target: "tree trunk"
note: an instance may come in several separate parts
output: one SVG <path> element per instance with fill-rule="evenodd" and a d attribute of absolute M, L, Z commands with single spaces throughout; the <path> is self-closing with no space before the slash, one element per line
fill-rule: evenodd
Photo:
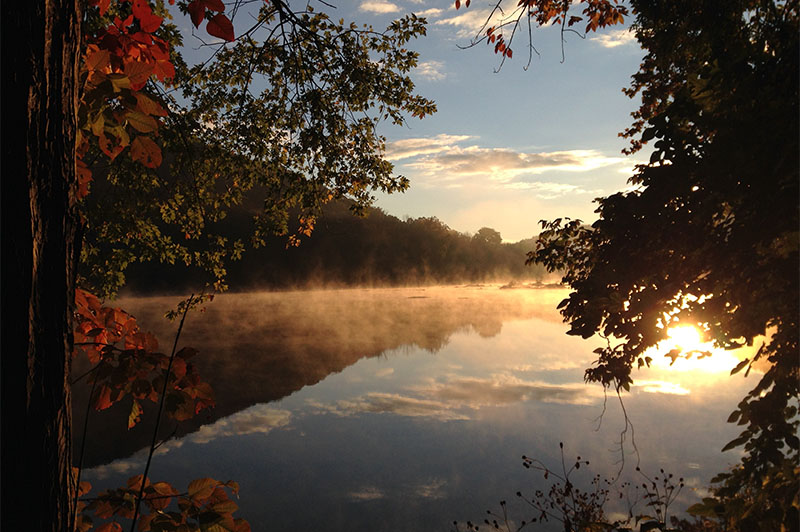
<path fill-rule="evenodd" d="M 26 0 L 2 2 L 2 194 L 2 379 L 2 526 L 3 530 L 68 531 L 72 524 L 72 498 L 69 373 L 71 345 L 71 308 L 74 301 L 77 243 L 76 237 L 77 219 L 74 199 L 77 87 L 82 15 L 79 0 Z"/>

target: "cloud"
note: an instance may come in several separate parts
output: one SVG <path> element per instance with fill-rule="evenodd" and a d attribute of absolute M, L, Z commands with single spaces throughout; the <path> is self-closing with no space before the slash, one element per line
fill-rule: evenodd
<path fill-rule="evenodd" d="M 633 44 L 637 43 L 635 35 L 630 29 L 617 29 L 593 35 L 590 40 L 598 43 L 605 48 L 614 48 L 620 46 Z"/>
<path fill-rule="evenodd" d="M 492 12 L 490 9 L 466 9 L 453 16 L 436 21 L 434 24 L 440 26 L 450 26 L 456 29 L 455 36 L 459 38 L 467 38 L 471 39 L 475 37 L 484 25 Z M 491 25 L 499 25 L 501 17 L 497 11 L 492 18 Z"/>
<path fill-rule="evenodd" d="M 444 13 L 444 10 L 439 8 L 431 8 L 421 11 L 416 11 L 413 13 L 420 17 L 437 17 Z"/>
<path fill-rule="evenodd" d="M 474 138 L 473 136 L 465 135 L 453 135 L 441 134 L 433 137 L 411 138 L 387 143 L 385 154 L 388 160 L 393 161 L 437 153 L 453 149 L 457 143 Z"/>
<path fill-rule="evenodd" d="M 451 181 L 472 177 L 488 178 L 496 184 L 510 185 L 515 188 L 539 189 L 548 196 L 578 191 L 578 186 L 572 185 L 549 183 L 539 183 L 529 178 L 520 178 L 523 174 L 536 175 L 549 171 L 583 172 L 619 163 L 625 159 L 618 157 L 608 157 L 595 150 L 574 150 L 532 153 L 517 151 L 506 148 L 485 148 L 477 146 L 461 147 L 453 145 L 439 145 L 434 148 L 430 146 L 427 152 L 420 150 L 405 157 L 417 156 L 418 160 L 404 164 L 422 175 Z"/>
<path fill-rule="evenodd" d="M 419 63 L 415 71 L 418 76 L 431 81 L 440 81 L 445 79 L 446 75 L 444 71 L 444 64 L 440 61 L 431 60 Z"/>
<path fill-rule="evenodd" d="M 360 6 L 360 10 L 368 12 L 381 14 L 394 13 L 400 11 L 400 8 L 396 5 L 390 2 L 382 0 L 369 0 L 364 2 Z"/>
<path fill-rule="evenodd" d="M 688 395 L 691 391 L 676 383 L 663 381 L 647 380 L 643 380 L 634 383 L 634 387 L 641 388 L 643 392 L 652 393 L 659 393 L 673 395 Z"/>

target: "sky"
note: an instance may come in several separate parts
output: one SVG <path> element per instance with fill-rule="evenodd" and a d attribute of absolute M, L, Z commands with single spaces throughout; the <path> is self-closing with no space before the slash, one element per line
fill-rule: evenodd
<path fill-rule="evenodd" d="M 473 0 L 470 7 L 456 10 L 452 0 L 340 0 L 334 8 L 313 4 L 333 17 L 369 24 L 380 30 L 396 19 L 412 12 L 428 20 L 427 35 L 410 44 L 420 54 L 418 67 L 411 75 L 418 93 L 437 102 L 438 112 L 421 120 L 411 117 L 405 127 L 384 124 L 379 132 L 387 138 L 386 156 L 395 166 L 395 172 L 409 178 L 412 187 L 403 194 L 376 193 L 376 206 L 399 218 L 435 216 L 453 229 L 472 234 L 485 225 L 498 230 L 507 243 L 538 235 L 540 220 L 567 216 L 590 222 L 596 219 L 594 199 L 625 189 L 634 164 L 646 160 L 642 153 L 627 158 L 620 152 L 628 143 L 617 134 L 630 125 L 637 102 L 623 95 L 644 54 L 625 24 L 583 38 L 567 33 L 563 62 L 560 34 L 557 28 L 534 28 L 532 41 L 540 55 L 534 55 L 527 71 L 527 35 L 525 31 L 514 39 L 514 56 L 497 72 L 501 57 L 483 43 L 465 50 L 491 10 L 492 2 Z M 570 14 L 580 14 L 574 5 Z"/>

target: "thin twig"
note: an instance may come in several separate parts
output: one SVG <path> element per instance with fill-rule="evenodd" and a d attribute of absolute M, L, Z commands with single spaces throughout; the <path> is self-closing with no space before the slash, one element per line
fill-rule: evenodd
<path fill-rule="evenodd" d="M 134 515 L 131 523 L 130 532 L 134 532 L 139 513 L 139 509 L 143 494 L 147 477 L 158 438 L 158 431 L 168 385 L 169 381 L 169 377 L 173 363 L 179 339 L 181 334 L 185 319 L 195 294 L 192 294 L 186 304 L 184 310 L 177 332 L 170 357 L 169 363 L 165 375 L 164 383 L 160 397 L 159 406 L 155 422 L 155 426 L 146 464 L 138 495 L 134 507 Z"/>
<path fill-rule="evenodd" d="M 92 384 L 87 403 L 83 428 L 82 433 L 82 437 L 78 460 L 77 473 L 75 480 L 75 498 L 73 504 L 73 530 L 76 528 L 78 515 L 77 510 L 77 506 L 79 499 L 79 490 L 85 451 L 88 428 L 88 423 L 91 410 L 92 399 L 96 386 L 99 374 L 95 373 Z M 104 363 L 102 358 L 90 372 L 99 368 Z"/>

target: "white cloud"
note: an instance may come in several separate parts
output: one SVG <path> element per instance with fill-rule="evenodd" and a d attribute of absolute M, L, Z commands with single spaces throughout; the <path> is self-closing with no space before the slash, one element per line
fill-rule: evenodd
<path fill-rule="evenodd" d="M 444 10 L 439 8 L 431 8 L 421 11 L 416 11 L 413 13 L 420 17 L 437 17 L 444 13 Z"/>
<path fill-rule="evenodd" d="M 459 38 L 474 38 L 485 24 L 491 13 L 491 9 L 466 9 L 453 16 L 436 21 L 434 24 L 441 26 L 450 26 L 456 29 L 456 36 Z M 493 20 L 491 25 L 497 25 L 497 20 Z M 496 13 L 493 19 L 499 18 Z"/>
<path fill-rule="evenodd" d="M 446 75 L 444 71 L 444 64 L 439 61 L 432 60 L 419 63 L 415 71 L 418 76 L 431 81 L 440 81 L 445 79 Z"/>
<path fill-rule="evenodd" d="M 363 11 L 380 14 L 393 13 L 400 11 L 400 8 L 396 5 L 390 2 L 382 0 L 369 0 L 364 2 L 360 6 L 360 10 Z"/>
<path fill-rule="evenodd" d="M 593 35 L 590 40 L 598 43 L 605 48 L 614 48 L 620 46 L 633 44 L 637 43 L 635 35 L 630 29 L 617 29 Z"/>
<path fill-rule="evenodd" d="M 436 153 L 452 149 L 457 143 L 474 138 L 473 136 L 465 135 L 453 135 L 441 134 L 433 137 L 411 138 L 387 143 L 385 155 L 387 159 L 392 161 Z"/>
<path fill-rule="evenodd" d="M 447 179 L 454 179 L 474 176 L 478 176 L 482 179 L 488 178 L 496 183 L 508 185 L 516 178 L 524 174 L 541 174 L 542 172 L 555 170 L 573 172 L 583 172 L 619 163 L 624 159 L 617 157 L 608 157 L 595 150 L 575 150 L 529 153 L 503 148 L 485 148 L 474 146 L 463 148 L 456 146 L 446 146 L 440 149 L 414 154 L 422 157 L 405 165 L 418 171 L 421 175 Z M 515 188 L 535 188 L 530 179 L 521 179 L 511 186 Z M 564 185 L 560 193 L 577 190 L 570 185 Z M 550 194 L 554 191 L 551 184 L 543 188 L 550 188 Z"/>

